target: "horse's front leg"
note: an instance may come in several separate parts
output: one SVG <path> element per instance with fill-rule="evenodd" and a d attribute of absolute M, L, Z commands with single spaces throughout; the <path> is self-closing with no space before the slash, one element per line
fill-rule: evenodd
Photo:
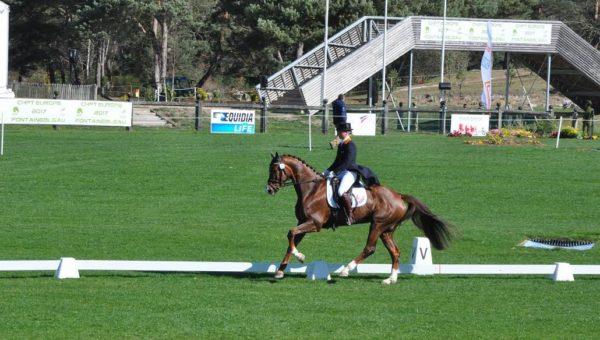
<path fill-rule="evenodd" d="M 304 262 L 306 256 L 297 250 L 297 246 L 302 240 L 306 233 L 317 231 L 317 228 L 313 221 L 307 221 L 303 223 L 292 229 L 288 233 L 288 240 L 289 244 L 285 255 L 274 277 L 279 279 L 284 277 L 284 272 L 289 262 L 291 255 L 294 255 L 300 262 Z"/>

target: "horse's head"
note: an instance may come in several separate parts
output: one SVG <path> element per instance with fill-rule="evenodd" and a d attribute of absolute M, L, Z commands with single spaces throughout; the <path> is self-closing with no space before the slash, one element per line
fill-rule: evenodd
<path fill-rule="evenodd" d="M 281 156 L 276 153 L 275 155 L 271 154 L 272 158 L 271 162 L 269 166 L 269 177 L 267 182 L 266 191 L 268 194 L 272 195 L 276 194 L 281 187 L 285 186 L 286 182 L 292 179 L 292 171 L 290 167 L 286 164 Z"/>

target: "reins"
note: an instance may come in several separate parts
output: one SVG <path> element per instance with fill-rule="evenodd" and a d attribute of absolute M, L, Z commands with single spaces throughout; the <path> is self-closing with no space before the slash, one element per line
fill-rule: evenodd
<path fill-rule="evenodd" d="M 280 188 L 281 188 L 292 185 L 299 185 L 311 183 L 315 183 L 319 181 L 325 179 L 321 177 L 317 177 L 310 180 L 302 181 L 296 181 L 293 176 L 292 178 L 291 176 L 283 182 L 274 181 L 270 181 L 270 183 L 274 183 L 278 184 Z"/>
<path fill-rule="evenodd" d="M 317 174 L 317 176 L 309 180 L 300 181 L 296 180 L 296 177 L 294 173 L 288 175 L 285 171 L 286 165 L 278 155 L 273 157 L 279 157 L 274 165 L 278 165 L 280 173 L 280 178 L 276 181 L 272 180 L 267 183 L 278 185 L 280 189 L 281 188 L 292 185 L 297 186 L 295 185 L 300 185 L 318 182 L 325 179 Z M 281 181 L 281 174 L 285 174 L 287 178 L 285 181 Z M 306 165 L 303 161 L 293 156 L 292 157 Z M 308 167 L 312 169 L 309 165 Z"/>
<path fill-rule="evenodd" d="M 325 179 L 321 177 L 319 177 L 313 178 L 309 180 L 303 181 L 297 181 L 295 180 L 295 176 L 286 176 L 288 177 L 286 180 L 281 182 L 271 181 L 273 183 L 277 183 L 280 187 L 281 188 L 292 185 L 299 185 L 318 182 L 319 181 Z M 284 168 L 279 167 L 281 168 L 279 169 L 282 173 L 286 173 L 285 172 Z M 279 163 L 282 164 L 284 163 Z"/>
<path fill-rule="evenodd" d="M 299 185 L 317 182 L 320 180 L 324 179 L 319 177 L 318 177 L 310 180 L 298 182 L 294 181 L 295 180 L 291 177 L 279 186 L 284 187 L 292 185 Z"/>

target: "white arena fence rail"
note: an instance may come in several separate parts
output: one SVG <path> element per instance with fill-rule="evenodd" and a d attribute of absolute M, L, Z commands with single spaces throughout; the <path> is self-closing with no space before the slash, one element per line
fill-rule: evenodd
<path fill-rule="evenodd" d="M 452 132 L 452 116 L 458 114 L 480 116 L 485 115 L 489 116 L 489 128 L 493 129 L 499 126 L 507 128 L 522 128 L 548 135 L 555 131 L 560 121 L 559 117 L 563 117 L 563 127 L 570 126 L 581 129 L 582 121 L 581 117 L 575 119 L 571 113 L 555 113 L 512 110 L 491 111 L 453 107 L 447 109 L 444 119 L 438 107 L 422 107 L 414 109 L 388 107 L 388 113 L 383 115 L 383 107 L 349 106 L 347 111 L 351 114 L 364 116 L 369 113 L 375 116 L 376 134 L 390 134 L 398 132 L 434 132 L 443 133 L 443 124 L 447 133 Z M 328 120 L 327 127 L 323 126 L 323 114 L 322 107 L 291 105 L 266 106 L 264 113 L 262 104 L 252 103 L 221 103 L 201 101 L 180 103 L 176 102 L 155 102 L 133 101 L 134 111 L 144 112 L 149 109 L 154 111 L 156 115 L 173 127 L 180 128 L 194 128 L 198 130 L 207 130 L 211 123 L 210 111 L 214 109 L 225 110 L 246 110 L 256 112 L 256 133 L 272 132 L 289 129 L 297 130 L 297 126 L 286 123 L 297 122 L 311 127 L 316 131 L 327 128 L 329 132 L 334 133 L 334 128 L 330 121 L 332 117 L 331 107 L 328 111 Z M 596 119 L 593 126 L 600 126 L 600 120 Z M 317 113 L 309 118 L 308 112 Z M 134 117 L 133 125 L 137 123 Z"/>
<path fill-rule="evenodd" d="M 130 271 L 153 272 L 182 272 L 205 273 L 274 274 L 278 267 L 278 263 L 263 262 L 226 262 L 186 261 L 138 261 L 116 260 L 77 260 L 70 257 L 66 257 L 59 260 L 34 260 L 0 261 L 0 272 L 45 271 L 55 271 L 55 278 L 79 278 L 79 271 Z M 431 259 L 431 252 L 430 241 L 426 238 L 419 237 L 414 239 L 410 264 L 401 264 L 399 274 L 434 275 L 548 275 L 555 281 L 574 281 L 574 275 L 600 275 L 600 265 L 572 265 L 560 262 L 544 265 L 520 264 L 432 264 Z M 288 265 L 285 273 L 294 274 L 306 274 L 307 278 L 313 280 L 331 280 L 330 274 L 341 272 L 345 264 L 332 264 L 321 261 L 316 261 L 308 264 L 293 263 Z M 391 270 L 391 264 L 360 264 L 351 272 L 355 274 L 389 274 Z"/>

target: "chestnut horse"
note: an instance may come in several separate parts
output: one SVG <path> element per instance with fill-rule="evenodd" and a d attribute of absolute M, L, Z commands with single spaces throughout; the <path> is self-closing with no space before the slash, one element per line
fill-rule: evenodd
<path fill-rule="evenodd" d="M 344 278 L 360 263 L 375 252 L 377 241 L 379 237 L 387 249 L 392 259 L 392 268 L 390 277 L 382 282 L 386 284 L 396 283 L 399 269 L 399 261 L 400 251 L 393 238 L 396 228 L 404 221 L 411 218 L 414 223 L 429 239 L 434 248 L 441 250 L 447 248 L 454 235 L 454 227 L 434 215 L 427 206 L 415 198 L 405 194 L 400 194 L 387 187 L 379 185 L 373 185 L 367 188 L 368 199 L 366 205 L 354 209 L 355 224 L 364 223 L 370 223 L 368 239 L 363 251 L 342 270 L 339 275 Z M 307 233 L 318 232 L 323 228 L 328 228 L 345 225 L 345 217 L 343 213 L 339 213 L 336 218 L 327 202 L 326 195 L 326 178 L 297 156 L 273 154 L 269 167 L 269 176 L 266 189 L 268 194 L 273 195 L 284 186 L 293 185 L 297 195 L 297 202 L 295 208 L 295 212 L 298 224 L 288 232 L 289 247 L 276 273 L 275 278 L 283 278 L 286 267 L 292 254 L 302 263 L 306 256 L 298 251 L 297 247 Z"/>

